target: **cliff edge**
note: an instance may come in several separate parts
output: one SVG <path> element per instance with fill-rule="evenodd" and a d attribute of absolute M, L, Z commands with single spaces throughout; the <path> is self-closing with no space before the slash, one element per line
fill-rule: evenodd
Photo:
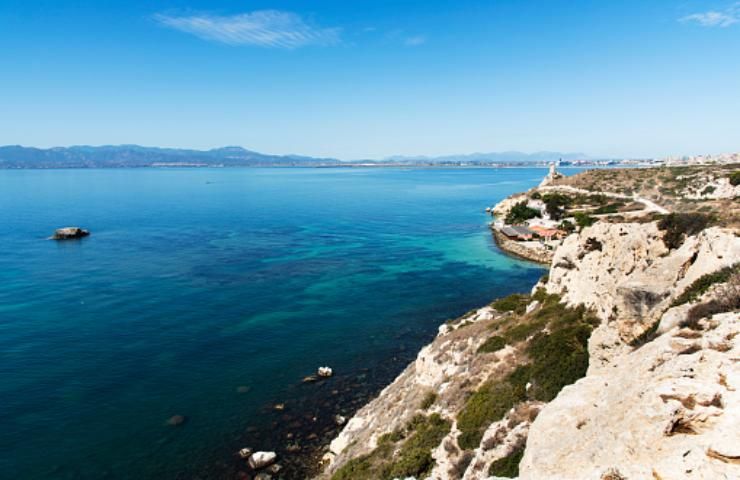
<path fill-rule="evenodd" d="M 329 448 L 322 478 L 336 480 L 412 478 L 472 480 L 506 478 L 533 479 L 740 479 L 740 239 L 735 229 L 715 226 L 688 230 L 679 236 L 653 218 L 628 222 L 598 222 L 566 237 L 555 251 L 549 273 L 528 293 L 503 298 L 440 327 L 438 336 L 397 379 L 352 418 Z"/>

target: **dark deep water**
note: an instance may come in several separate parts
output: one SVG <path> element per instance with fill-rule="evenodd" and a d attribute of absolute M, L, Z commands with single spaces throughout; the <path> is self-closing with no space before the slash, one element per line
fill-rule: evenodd
<path fill-rule="evenodd" d="M 508 195 L 535 186 L 547 171 L 535 169 L 216 169 L 40 170 L 0 171 L 0 220 L 3 242 L 0 267 L 0 477 L 18 479 L 155 479 L 233 476 L 239 466 L 232 454 L 239 446 L 283 450 L 288 443 L 310 446 L 333 434 L 332 417 L 337 413 L 348 415 L 395 377 L 435 333 L 440 323 L 508 293 L 527 290 L 544 271 L 538 266 L 503 256 L 492 243 L 483 209 Z M 94 232 L 88 239 L 59 243 L 45 240 L 57 226 L 80 225 Z M 338 375 L 320 385 L 299 383 L 319 365 L 331 365 Z M 166 426 L 167 419 L 176 413 L 189 417 L 182 427 Z M 295 467 L 289 458 L 285 478 L 296 478 Z M 269 408 L 278 401 L 287 404 L 284 413 Z"/>

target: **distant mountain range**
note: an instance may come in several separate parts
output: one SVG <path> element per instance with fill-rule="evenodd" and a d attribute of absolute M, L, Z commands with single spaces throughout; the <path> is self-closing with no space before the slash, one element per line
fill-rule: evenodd
<path fill-rule="evenodd" d="M 0 168 L 107 168 L 124 167 L 231 166 L 258 167 L 263 166 L 309 166 L 313 167 L 328 166 L 389 165 L 475 165 L 544 163 L 561 159 L 565 161 L 586 160 L 587 156 L 581 153 L 539 152 L 529 154 L 520 152 L 481 153 L 435 157 L 415 157 L 395 156 L 380 160 L 341 161 L 333 158 L 321 158 L 293 155 L 272 155 L 260 153 L 233 146 L 206 150 L 199 150 L 147 147 L 135 145 L 118 145 L 114 146 L 75 146 L 44 149 L 20 146 L 0 146 Z"/>

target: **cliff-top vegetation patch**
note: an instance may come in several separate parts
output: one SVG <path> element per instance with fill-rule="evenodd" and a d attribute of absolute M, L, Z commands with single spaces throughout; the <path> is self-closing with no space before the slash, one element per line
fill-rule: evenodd
<path fill-rule="evenodd" d="M 717 186 L 722 182 L 728 182 L 734 186 L 740 185 L 740 171 L 736 165 L 707 165 L 646 168 L 601 169 L 590 170 L 555 180 L 552 185 L 559 186 L 569 186 L 595 192 L 607 192 L 625 195 L 636 195 L 650 200 L 672 212 L 681 213 L 702 213 L 714 215 L 722 226 L 734 228 L 740 227 L 740 213 L 736 206 L 737 198 L 708 198 L 717 191 Z M 606 205 L 598 206 L 603 211 L 612 210 L 616 207 L 617 212 L 630 211 L 630 205 L 612 206 Z"/>

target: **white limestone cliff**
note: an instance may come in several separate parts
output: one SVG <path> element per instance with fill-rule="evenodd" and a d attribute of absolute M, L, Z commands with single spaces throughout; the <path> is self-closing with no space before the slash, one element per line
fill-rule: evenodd
<path fill-rule="evenodd" d="M 602 321 L 590 336 L 588 375 L 563 389 L 551 403 L 531 402 L 521 404 L 487 428 L 479 447 L 466 453 L 457 447 L 456 417 L 470 392 L 491 376 L 511 368 L 522 354 L 510 345 L 493 354 L 476 354 L 479 346 L 488 338 L 492 323 L 503 321 L 496 311 L 487 306 L 464 317 L 454 325 L 444 324 L 434 342 L 423 349 L 413 363 L 374 400 L 361 409 L 332 443 L 328 457 L 332 463 L 321 478 L 328 478 L 343 464 L 374 449 L 380 436 L 402 426 L 420 411 L 422 400 L 430 391 L 439 395 L 427 412 L 436 412 L 451 420 L 453 428 L 432 453 L 436 464 L 428 479 L 488 480 L 488 466 L 527 442 L 519 470 L 519 480 L 624 479 L 740 479 L 740 314 L 737 310 L 714 315 L 689 328 L 685 321 L 692 306 L 720 295 L 720 287 L 710 289 L 695 303 L 672 307 L 673 300 L 700 277 L 740 262 L 740 237 L 730 230 L 713 227 L 685 240 L 679 249 L 667 250 L 655 223 L 597 224 L 567 238 L 557 250 L 544 289 L 557 294 L 570 305 L 586 304 Z M 648 332 L 656 332 L 646 341 L 635 345 Z"/>

